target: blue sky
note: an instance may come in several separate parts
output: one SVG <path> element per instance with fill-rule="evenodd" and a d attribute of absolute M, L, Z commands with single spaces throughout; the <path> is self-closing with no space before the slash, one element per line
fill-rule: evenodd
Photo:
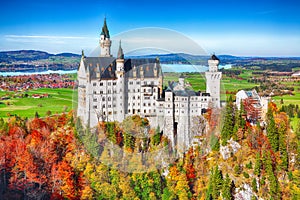
<path fill-rule="evenodd" d="M 123 32 L 138 28 L 149 27 L 157 27 L 173 30 L 186 36 L 203 48 L 208 53 L 254 56 L 300 56 L 300 17 L 299 12 L 300 2 L 296 0 L 268 0 L 236 1 L 232 0 L 198 1 L 192 1 L 174 0 L 170 1 L 156 0 L 125 1 L 113 0 L 34 0 L 30 1 L 22 0 L 1 1 L 0 24 L 0 50 L 34 49 L 47 51 L 52 53 L 67 52 L 80 53 L 81 49 L 91 52 L 97 45 L 104 17 L 106 16 L 111 36 L 118 35 Z"/>

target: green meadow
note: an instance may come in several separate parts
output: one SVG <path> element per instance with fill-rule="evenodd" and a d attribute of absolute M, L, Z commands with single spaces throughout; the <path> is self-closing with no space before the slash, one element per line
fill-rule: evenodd
<path fill-rule="evenodd" d="M 64 88 L 56 89 L 45 88 L 41 89 L 32 90 L 22 93 L 24 94 L 28 94 L 28 97 L 18 98 L 13 98 L 6 100 L 1 101 L 0 106 L 0 117 L 6 118 L 10 115 L 18 115 L 22 117 L 30 117 L 28 118 L 34 117 L 36 112 L 38 112 L 39 116 L 43 117 L 50 113 L 53 114 L 67 112 L 75 108 L 77 101 L 77 91 L 72 89 Z M 31 97 L 32 94 L 45 94 L 46 92 L 49 96 L 48 98 L 44 98 L 36 99 Z M 0 96 L 12 95 L 12 92 L 7 92 L 1 91 Z"/>
<path fill-rule="evenodd" d="M 25 117 L 34 117 L 36 112 L 42 117 L 50 113 L 53 114 L 69 111 L 77 107 L 77 90 L 69 89 L 68 88 L 56 89 L 43 88 L 43 89 L 32 90 L 22 93 L 24 94 L 28 94 L 28 97 L 18 98 L 12 98 L 8 100 L 0 100 L 0 117 L 7 118 L 8 114 L 12 115 L 16 114 Z M 242 89 L 246 90 L 254 88 L 258 84 L 250 83 L 246 80 L 252 77 L 252 70 L 242 70 L 242 73 L 236 78 L 232 78 L 223 74 L 221 82 L 221 100 L 226 100 L 226 92 L 234 93 Z M 293 82 L 284 82 L 285 85 L 294 87 L 294 95 L 286 95 L 273 97 L 273 99 L 278 106 L 281 106 L 280 102 L 283 98 L 284 105 L 292 104 L 296 104 L 300 105 L 300 87 L 299 83 Z M 186 81 L 195 91 L 199 91 L 205 92 L 206 88 L 205 76 L 204 73 L 185 73 Z M 164 86 L 167 86 L 169 81 L 177 81 L 181 73 L 164 73 Z M 49 98 L 36 99 L 31 97 L 32 94 L 45 94 L 45 93 L 49 94 Z M 15 93 L 13 92 L 0 91 L 0 97 L 7 96 L 11 96 Z M 292 126 L 297 123 L 298 118 L 292 119 Z M 72 79 L 76 79 L 76 74 L 74 74 Z"/>

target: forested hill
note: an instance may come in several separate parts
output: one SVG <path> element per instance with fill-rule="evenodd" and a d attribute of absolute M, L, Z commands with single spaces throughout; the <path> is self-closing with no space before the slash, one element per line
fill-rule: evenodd
<path fill-rule="evenodd" d="M 245 199 L 249 200 L 262 199 L 300 199 L 300 124 L 295 132 L 291 131 L 287 115 L 277 109 L 275 104 L 270 104 L 267 116 L 267 126 L 252 125 L 243 119 L 244 110 L 236 110 L 230 100 L 226 106 L 224 114 L 224 125 L 221 130 L 213 131 L 216 126 L 216 119 L 212 112 L 208 111 L 205 116 L 209 126 L 207 134 L 199 132 L 198 138 L 201 143 L 195 143 L 192 148 L 181 157 L 171 162 L 164 168 L 159 167 L 155 161 L 162 159 L 156 156 L 156 160 L 147 160 L 148 156 L 165 149 L 168 153 L 168 140 L 157 131 L 150 129 L 147 138 L 143 133 L 149 125 L 147 120 L 136 116 L 127 117 L 122 123 L 112 122 L 100 122 L 96 132 L 84 131 L 78 120 L 74 120 L 73 113 L 50 116 L 43 119 L 37 117 L 29 120 L 12 115 L 7 121 L 0 119 L 0 199 L 135 199 L 192 200 Z"/>
<path fill-rule="evenodd" d="M 73 69 L 77 69 L 80 59 L 80 55 L 71 53 L 67 53 L 51 54 L 43 51 L 29 50 L 20 50 L 18 51 L 6 51 L 0 52 L 0 71 L 11 71 L 42 70 L 46 67 L 49 69 L 53 69 L 55 70 L 60 69 L 64 70 Z M 277 71 L 292 71 L 293 68 L 300 67 L 300 57 L 246 57 L 227 55 L 218 55 L 221 65 L 231 64 L 231 65 L 239 67 L 252 68 L 265 70 L 267 69 Z M 129 56 L 126 58 L 159 58 L 161 63 L 166 64 L 186 64 L 207 65 L 207 60 L 211 57 L 208 55 L 193 55 L 181 53 L 173 53 L 171 54 L 157 54 L 138 56 Z"/>
<path fill-rule="evenodd" d="M 77 69 L 80 59 L 80 55 L 69 53 L 52 54 L 45 52 L 41 51 L 29 50 L 21 50 L 19 51 L 10 51 L 0 52 L 0 71 L 24 71 L 28 72 L 33 71 L 58 70 L 72 70 Z"/>
<path fill-rule="evenodd" d="M 20 50 L 18 51 L 6 51 L 0 52 L 0 62 L 9 63 L 10 63 L 18 61 L 28 62 L 29 61 L 36 61 L 46 59 L 63 58 L 61 57 L 68 58 L 80 58 L 80 55 L 71 53 L 68 53 L 52 54 L 42 51 L 30 50 Z"/>

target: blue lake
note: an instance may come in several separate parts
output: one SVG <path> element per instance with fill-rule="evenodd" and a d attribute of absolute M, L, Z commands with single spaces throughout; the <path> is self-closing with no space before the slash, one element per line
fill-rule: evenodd
<path fill-rule="evenodd" d="M 199 65 L 179 64 L 161 64 L 163 73 L 164 72 L 175 72 L 179 73 L 184 72 L 204 72 L 208 70 L 208 66 Z M 49 74 L 53 73 L 64 74 L 77 73 L 77 70 L 59 70 L 57 71 L 50 70 L 46 71 L 28 72 L 0 72 L 0 76 L 13 76 L 22 75 L 41 74 Z M 231 68 L 231 65 L 229 64 L 227 65 L 220 65 L 219 68 L 223 68 L 227 69 Z"/>

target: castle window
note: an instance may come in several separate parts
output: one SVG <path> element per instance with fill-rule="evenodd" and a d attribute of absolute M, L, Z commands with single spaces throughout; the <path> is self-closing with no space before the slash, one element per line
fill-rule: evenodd
<path fill-rule="evenodd" d="M 130 89 L 128 89 L 128 92 L 130 92 Z"/>
<path fill-rule="evenodd" d="M 140 92 L 138 88 L 137 91 L 138 92 Z"/>
<path fill-rule="evenodd" d="M 140 99 L 140 96 L 137 96 L 138 99 Z"/>
<path fill-rule="evenodd" d="M 107 113 L 110 115 L 113 113 L 110 111 Z"/>
<path fill-rule="evenodd" d="M 170 101 L 170 98 L 168 98 L 168 101 Z"/>
<path fill-rule="evenodd" d="M 151 103 L 148 103 L 148 106 L 151 106 Z"/>
<path fill-rule="evenodd" d="M 117 111 L 114 111 L 114 114 L 117 114 Z"/>
<path fill-rule="evenodd" d="M 143 103 L 143 106 L 146 106 L 146 103 Z"/>
<path fill-rule="evenodd" d="M 181 112 L 184 113 L 184 111 Z"/>
<path fill-rule="evenodd" d="M 170 104 L 168 104 L 168 107 L 170 107 Z"/>
<path fill-rule="evenodd" d="M 103 94 L 103 91 L 101 89 L 100 94 Z"/>
<path fill-rule="evenodd" d="M 132 111 L 129 109 L 128 112 L 129 113 Z"/>
<path fill-rule="evenodd" d="M 107 93 L 110 94 L 111 92 L 111 90 L 108 90 Z"/>
<path fill-rule="evenodd" d="M 133 100 L 135 100 L 135 96 L 133 96 Z"/>
<path fill-rule="evenodd" d="M 135 92 L 135 89 L 133 89 L 133 92 Z"/>
<path fill-rule="evenodd" d="M 149 113 L 151 113 L 151 109 L 149 109 Z"/>
<path fill-rule="evenodd" d="M 113 82 L 113 85 L 116 85 L 116 82 Z"/>
<path fill-rule="evenodd" d="M 140 109 L 138 109 L 138 113 L 140 113 Z"/>
<path fill-rule="evenodd" d="M 111 108 L 111 105 L 109 103 L 108 108 Z"/>
<path fill-rule="evenodd" d="M 156 92 L 156 88 L 155 89 L 154 87 L 153 92 Z"/>
<path fill-rule="evenodd" d="M 146 113 L 146 110 L 144 110 L 144 113 Z"/>
<path fill-rule="evenodd" d="M 103 82 L 100 82 L 100 86 L 103 86 Z"/>
<path fill-rule="evenodd" d="M 167 112 L 170 113 L 170 111 Z"/>
<path fill-rule="evenodd" d="M 153 111 L 154 112 L 156 112 L 155 108 Z"/>
<path fill-rule="evenodd" d="M 133 106 L 135 106 L 135 103 L 133 103 Z"/>
<path fill-rule="evenodd" d="M 138 81 L 135 83 L 138 85 L 141 83 Z"/>
<path fill-rule="evenodd" d="M 93 86 L 96 86 L 96 83 L 94 81 Z"/>
<path fill-rule="evenodd" d="M 128 83 L 131 85 L 133 85 L 133 82 L 131 81 Z"/>
<path fill-rule="evenodd" d="M 94 91 L 93 94 L 96 94 L 96 91 Z"/>
<path fill-rule="evenodd" d="M 146 89 L 142 90 L 145 92 L 146 92 Z"/>
<path fill-rule="evenodd" d="M 153 106 L 155 106 L 155 102 L 153 102 Z"/>
<path fill-rule="evenodd" d="M 105 101 L 105 97 L 102 97 L 102 101 Z"/>
<path fill-rule="evenodd" d="M 104 105 L 103 103 L 102 108 L 105 108 L 105 104 Z"/>
<path fill-rule="evenodd" d="M 93 108 L 96 109 L 97 109 L 97 105 L 94 105 Z"/>
<path fill-rule="evenodd" d="M 154 81 L 151 81 L 151 85 L 154 85 Z"/>
<path fill-rule="evenodd" d="M 104 110 L 103 114 L 106 115 L 106 112 Z"/>
<path fill-rule="evenodd" d="M 116 99 L 116 97 L 113 97 L 114 102 Z"/>
<path fill-rule="evenodd" d="M 92 100 L 95 102 L 97 102 L 97 99 L 95 98 Z"/>
<path fill-rule="evenodd" d="M 108 97 L 108 101 L 111 101 L 111 97 Z"/>

